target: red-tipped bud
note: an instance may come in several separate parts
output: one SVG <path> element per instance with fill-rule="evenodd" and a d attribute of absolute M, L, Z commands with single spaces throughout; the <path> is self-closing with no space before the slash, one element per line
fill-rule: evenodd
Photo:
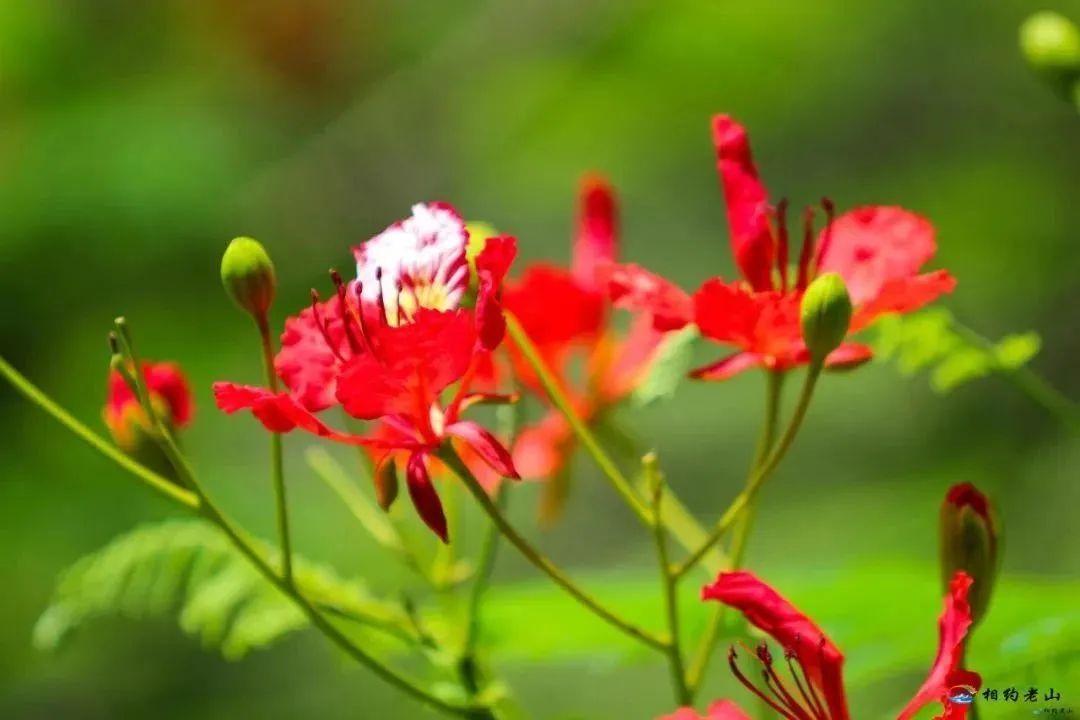
<path fill-rule="evenodd" d="M 946 587 L 957 571 L 964 570 L 974 581 L 968 596 L 974 622 L 978 622 L 985 613 L 989 604 L 999 565 L 1000 532 L 995 513 L 987 497 L 970 483 L 961 483 L 950 488 L 942 506 L 940 520 L 940 551 L 943 581 Z"/>

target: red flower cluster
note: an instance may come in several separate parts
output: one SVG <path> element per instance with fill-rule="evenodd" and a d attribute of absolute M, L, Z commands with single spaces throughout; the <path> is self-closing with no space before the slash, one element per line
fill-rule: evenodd
<path fill-rule="evenodd" d="M 704 588 L 703 599 L 720 601 L 740 611 L 750 623 L 773 638 L 783 649 L 788 681 L 764 642 L 754 650 L 752 663 L 756 663 L 755 673 L 745 673 L 740 667 L 734 646 L 729 653 L 729 664 L 737 679 L 783 718 L 794 720 L 850 720 L 842 678 L 843 655 L 814 623 L 772 588 L 749 572 L 720 573 L 715 583 Z M 898 720 L 909 720 L 922 708 L 933 702 L 941 702 L 945 710 L 938 720 L 959 720 L 966 717 L 968 705 L 949 703 L 948 690 L 957 685 L 980 686 L 979 675 L 961 669 L 964 640 L 973 620 L 967 598 L 972 580 L 965 572 L 957 572 L 951 581 L 939 621 L 939 644 L 937 654 L 927 678 L 898 716 Z M 750 717 L 728 701 L 712 706 L 704 720 L 741 720 Z M 662 720 L 701 720 L 692 710 L 684 709 Z M 750 679 L 760 675 L 764 680 L 760 684 Z"/>
<path fill-rule="evenodd" d="M 635 387 L 643 377 L 661 337 L 647 317 L 638 318 L 625 338 L 618 338 L 610 323 L 606 284 L 618 252 L 618 228 L 617 203 L 611 187 L 601 178 L 589 175 L 581 184 L 577 230 L 569 269 L 542 262 L 528 266 L 519 279 L 507 281 L 503 297 L 506 308 L 517 318 L 584 422 L 594 421 Z M 565 466 L 575 447 L 574 435 L 562 414 L 551 408 L 541 420 L 523 429 L 513 451 L 515 464 L 525 477 L 550 478 L 557 475 Z M 548 399 L 526 358 L 511 344 L 510 355 L 515 377 L 544 401 Z M 585 367 L 582 382 L 572 382 L 571 373 L 578 361 Z"/>
<path fill-rule="evenodd" d="M 855 311 L 849 332 L 858 332 L 883 314 L 914 311 L 955 287 L 955 280 L 945 269 L 919 275 L 936 250 L 933 227 L 921 216 L 898 207 L 864 206 L 834 218 L 832 203 L 822 201 L 826 224 L 815 236 L 813 207 L 804 211 L 802 245 L 793 268 L 787 223 L 787 202 L 772 205 L 753 161 L 745 129 L 725 114 L 713 117 L 713 139 L 726 204 L 733 256 L 743 279 L 729 283 L 718 277 L 707 280 L 692 296 L 666 280 L 635 265 L 620 266 L 612 273 L 611 296 L 620 305 L 652 313 L 657 330 L 675 329 L 693 322 L 708 339 L 737 348 L 738 352 L 692 373 L 695 378 L 721 381 L 753 366 L 782 371 L 809 362 L 810 357 L 801 337 L 799 307 L 804 289 L 819 273 L 836 272 L 845 280 Z M 868 360 L 873 353 L 867 345 L 846 342 L 827 357 L 828 366 L 851 366 Z"/>
<path fill-rule="evenodd" d="M 461 217 L 447 204 L 414 205 L 412 217 L 395 224 L 354 250 L 358 277 L 347 284 L 334 272 L 335 296 L 323 302 L 313 290 L 311 306 L 287 320 L 274 368 L 289 390 L 278 394 L 268 389 L 217 382 L 213 388 L 218 406 L 227 413 L 249 408 L 269 431 L 283 433 L 299 428 L 334 441 L 367 447 L 376 454 L 378 465 L 398 461 L 404 464 L 408 490 L 420 517 L 444 542 L 448 540 L 445 515 L 429 474 L 428 462 L 450 437 L 459 440 L 501 477 L 518 477 L 509 453 L 487 429 L 460 416 L 469 405 L 495 397 L 470 391 L 473 377 L 490 362 L 489 354 L 500 344 L 505 331 L 499 288 L 517 250 L 512 237 L 490 237 L 475 260 L 475 288 L 466 254 L 468 235 Z M 360 436 L 331 429 L 313 414 L 339 404 L 352 417 L 380 422 L 372 434 Z M 456 382 L 457 386 L 445 404 L 441 395 Z M 472 307 L 465 307 L 467 297 L 476 297 Z"/>
<path fill-rule="evenodd" d="M 167 362 L 142 362 L 142 369 L 151 402 L 158 417 L 170 427 L 178 429 L 187 425 L 192 418 L 193 405 L 188 384 L 183 374 L 177 365 Z M 135 451 L 139 434 L 150 430 L 149 421 L 138 400 L 119 372 L 112 370 L 109 375 L 107 400 L 103 412 L 103 418 L 117 445 L 129 453 Z"/>

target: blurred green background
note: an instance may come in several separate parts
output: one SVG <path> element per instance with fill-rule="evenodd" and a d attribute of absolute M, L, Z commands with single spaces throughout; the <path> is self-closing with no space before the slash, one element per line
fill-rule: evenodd
<path fill-rule="evenodd" d="M 1016 49 L 1017 26 L 1037 5 L 1030 2 L 698 1 L 163 0 L 159 2 L 46 0 L 0 3 L 0 353 L 97 429 L 108 360 L 104 336 L 114 315 L 127 314 L 145 356 L 183 362 L 195 387 L 198 416 L 184 440 L 206 480 L 238 517 L 269 538 L 273 523 L 263 433 L 249 418 L 227 418 L 214 410 L 208 389 L 216 378 L 256 382 L 260 373 L 255 330 L 221 293 L 216 264 L 229 237 L 248 233 L 267 244 L 279 269 L 278 322 L 307 302 L 308 287 L 325 287 L 327 267 L 350 265 L 348 248 L 406 214 L 412 202 L 441 198 L 521 239 L 522 259 L 567 259 L 577 178 L 588 169 L 606 173 L 622 195 L 624 255 L 689 286 L 732 269 L 708 129 L 710 114 L 729 111 L 749 126 L 761 170 L 772 191 L 800 206 L 828 193 L 841 208 L 872 202 L 904 205 L 930 216 L 940 232 L 936 266 L 950 268 L 960 283 L 945 305 L 988 336 L 1036 329 L 1045 345 L 1032 367 L 1067 394 L 1080 397 L 1077 332 L 1080 133 L 1075 112 L 1030 75 Z M 991 377 L 943 397 L 881 362 L 824 381 L 800 440 L 765 492 L 748 563 L 825 622 L 864 679 L 849 689 L 856 717 L 884 717 L 910 694 L 933 657 L 940 604 L 935 562 L 937 510 L 947 485 L 971 480 L 994 496 L 1007 529 L 1001 604 L 1012 603 L 1008 624 L 1038 624 L 1076 601 L 1043 602 L 1080 573 L 1078 439 L 1007 383 Z M 96 622 L 53 655 L 33 651 L 29 636 L 61 568 L 139 522 L 177 514 L 5 387 L 0 388 L 0 531 L 4 546 L 0 624 L 0 718 L 418 717 L 428 715 L 337 655 L 314 633 L 296 634 L 240 663 L 228 663 L 165 620 Z M 715 517 L 740 487 L 760 420 L 764 380 L 749 374 L 723 385 L 683 385 L 674 399 L 621 417 L 644 443 L 659 450 L 671 483 L 704 521 Z M 672 707 L 665 669 L 655 656 L 528 657 L 526 652 L 493 661 L 535 718 L 648 718 Z M 536 487 L 515 488 L 513 516 L 545 549 L 580 575 L 654 573 L 649 540 L 584 457 L 564 522 L 540 536 L 533 525 Z M 286 440 L 298 547 L 391 594 L 404 580 L 301 462 L 307 437 Z M 1080 708 L 1080 681 L 1067 665 L 1025 661 L 1001 670 L 992 685 L 1056 686 L 1067 705 Z M 500 618 L 560 636 L 561 615 L 525 602 L 503 602 Z M 916 665 L 879 677 L 866 670 L 897 635 L 918 641 Z M 496 569 L 499 584 L 536 581 L 532 569 L 507 550 Z M 718 659 L 705 697 L 735 691 Z M 997 659 L 1003 648 L 989 641 L 974 648 L 974 661 Z M 1048 5 L 1080 20 L 1080 1 Z"/>

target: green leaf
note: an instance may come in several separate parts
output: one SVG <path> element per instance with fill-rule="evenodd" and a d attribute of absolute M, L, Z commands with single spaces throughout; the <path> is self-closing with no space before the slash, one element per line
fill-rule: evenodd
<path fill-rule="evenodd" d="M 118 615 L 135 618 L 160 617 L 178 609 L 179 625 L 185 633 L 199 637 L 205 646 L 216 648 L 227 658 L 236 659 L 307 626 L 308 620 L 295 604 L 260 574 L 213 525 L 201 520 L 172 520 L 136 528 L 81 559 L 62 574 L 51 602 L 33 629 L 33 645 L 46 651 L 58 647 L 73 631 L 95 617 Z M 374 599 L 360 582 L 342 579 L 333 571 L 297 558 L 294 567 L 296 581 L 307 597 L 335 615 L 355 620 L 359 629 L 374 638 L 376 628 L 384 638 L 372 641 L 387 645 L 386 637 L 412 640 L 407 618 L 400 605 Z"/>
<path fill-rule="evenodd" d="M 673 396 L 679 384 L 684 380 L 692 365 L 694 346 L 700 336 L 695 325 L 689 325 L 681 330 L 667 334 L 661 343 L 649 368 L 648 374 L 643 382 L 634 392 L 633 399 L 638 406 L 645 406 L 662 399 L 669 399 Z"/>
<path fill-rule="evenodd" d="M 1008 372 L 1020 368 L 1038 353 L 1041 343 L 1039 336 L 1033 332 L 1009 335 L 995 344 L 984 340 L 971 331 L 958 324 L 950 312 L 940 307 L 905 316 L 894 315 L 881 318 L 876 325 L 877 336 L 872 343 L 876 354 L 883 359 L 894 358 L 899 369 L 904 375 L 913 375 L 921 371 L 929 371 L 931 387 L 937 392 L 946 393 L 961 385 L 997 372 Z"/>

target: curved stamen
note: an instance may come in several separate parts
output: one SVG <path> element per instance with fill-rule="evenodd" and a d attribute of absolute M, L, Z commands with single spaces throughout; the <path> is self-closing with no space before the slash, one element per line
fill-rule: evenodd
<path fill-rule="evenodd" d="M 811 260 L 813 255 L 813 247 L 814 243 L 813 232 L 814 211 L 813 207 L 808 207 L 804 209 L 803 218 L 803 242 L 800 254 L 798 270 L 797 285 L 797 289 L 802 290 L 806 288 L 809 280 Z"/>
<path fill-rule="evenodd" d="M 785 656 L 789 671 L 806 705 L 810 710 L 816 720 L 827 720 L 827 715 L 819 703 L 804 669 L 794 652 L 786 649 Z M 807 681 L 805 687 L 800 677 L 800 673 Z M 810 687 L 810 693 L 807 692 L 806 686 Z M 796 644 L 799 638 L 796 637 Z"/>
<path fill-rule="evenodd" d="M 764 693 L 742 673 L 738 666 L 737 659 L 737 654 L 734 645 L 729 648 L 728 663 L 732 672 L 739 681 L 743 685 L 774 710 L 787 720 L 800 720 L 792 715 L 789 710 L 777 704 L 774 700 Z"/>
<path fill-rule="evenodd" d="M 344 359 L 339 352 L 328 331 L 328 327 L 319 310 L 320 297 L 317 290 L 311 288 L 312 310 L 316 326 L 319 330 L 328 348 L 339 361 L 344 362 Z"/>
<path fill-rule="evenodd" d="M 765 684 L 777 699 L 794 715 L 800 720 L 813 720 L 802 706 L 789 692 L 782 681 L 773 668 L 773 659 L 766 643 L 762 642 L 759 646 L 756 653 L 758 660 L 763 664 L 763 677 Z"/>
<path fill-rule="evenodd" d="M 824 228 L 822 241 L 816 251 L 814 261 L 814 269 L 815 273 L 830 243 L 832 232 L 832 226 L 835 219 L 835 204 L 827 197 L 821 198 L 821 205 L 826 217 L 826 224 Z"/>
<path fill-rule="evenodd" d="M 776 208 L 776 217 L 778 236 L 778 257 L 777 262 L 780 275 L 781 287 L 782 292 L 786 292 L 788 288 L 789 239 L 787 224 L 788 199 L 784 198 L 779 201 Z"/>
<path fill-rule="evenodd" d="M 361 352 L 362 347 L 356 336 L 352 326 L 352 313 L 346 297 L 346 292 L 344 283 L 340 275 L 335 269 L 330 269 L 330 276 L 335 287 L 338 303 L 338 312 L 343 325 L 346 337 L 351 351 L 355 356 Z"/>

